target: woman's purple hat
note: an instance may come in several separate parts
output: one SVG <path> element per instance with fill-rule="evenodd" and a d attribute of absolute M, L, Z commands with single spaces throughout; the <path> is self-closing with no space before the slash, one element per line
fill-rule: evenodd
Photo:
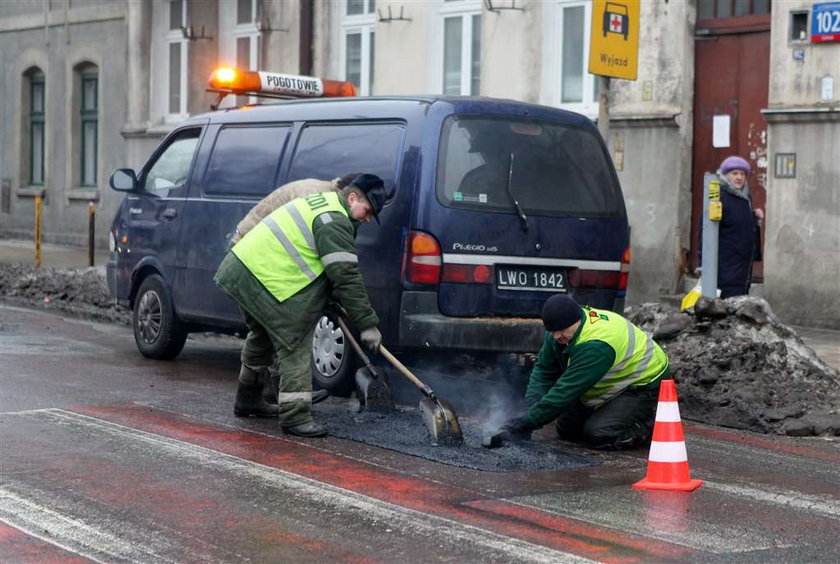
<path fill-rule="evenodd" d="M 720 172 L 724 175 L 734 170 L 742 170 L 748 175 L 751 173 L 751 168 L 748 162 L 744 159 L 738 156 L 730 156 L 723 161 L 720 166 Z"/>

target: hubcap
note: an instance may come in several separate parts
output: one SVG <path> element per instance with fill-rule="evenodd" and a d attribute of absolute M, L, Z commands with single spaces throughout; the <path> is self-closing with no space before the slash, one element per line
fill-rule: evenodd
<path fill-rule="evenodd" d="M 137 311 L 137 331 L 144 343 L 149 344 L 154 344 L 159 337 L 161 332 L 162 306 L 161 300 L 158 294 L 153 291 L 147 291 L 141 296 Z"/>
<path fill-rule="evenodd" d="M 328 317 L 323 316 L 316 325 L 313 337 L 312 353 L 315 365 L 320 374 L 328 378 L 334 377 L 339 370 L 345 357 L 345 337 L 341 329 L 334 324 Z"/>

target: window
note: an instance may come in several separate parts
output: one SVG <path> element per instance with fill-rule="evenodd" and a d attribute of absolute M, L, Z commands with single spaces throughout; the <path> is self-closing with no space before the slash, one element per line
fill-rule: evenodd
<path fill-rule="evenodd" d="M 173 192 L 182 194 L 190 169 L 198 142 L 200 133 L 200 129 L 188 129 L 176 133 L 171 139 L 164 150 L 146 172 L 143 184 L 145 191 L 163 198 L 174 196 Z"/>
<path fill-rule="evenodd" d="M 45 135 L 45 75 L 38 69 L 33 69 L 28 73 L 29 97 L 29 135 L 30 139 L 29 150 L 29 185 L 44 185 Z"/>
<path fill-rule="evenodd" d="M 443 51 L 442 92 L 446 95 L 478 95 L 480 90 L 481 16 L 481 3 L 470 0 L 446 0 L 441 10 L 443 22 Z"/>
<path fill-rule="evenodd" d="M 167 86 L 168 96 L 166 110 L 168 115 L 179 119 L 187 114 L 187 57 L 188 43 L 184 36 L 183 30 L 186 25 L 187 17 L 187 0 L 169 0 L 168 25 L 166 34 L 168 79 Z"/>
<path fill-rule="evenodd" d="M 233 35 L 235 43 L 235 59 L 237 68 L 249 70 L 258 70 L 260 66 L 260 53 L 261 47 L 260 34 L 256 23 L 259 17 L 260 0 L 236 0 L 236 24 L 233 29 Z M 236 96 L 236 105 L 242 105 L 256 102 L 256 97 Z"/>
<path fill-rule="evenodd" d="M 305 127 L 297 145 L 292 168 L 287 181 L 291 181 L 306 178 L 333 178 L 356 172 L 376 174 L 382 178 L 387 189 L 394 186 L 403 145 L 404 128 L 402 124 L 387 123 L 383 124 L 371 123 L 347 125 L 316 125 Z"/>
<path fill-rule="evenodd" d="M 81 71 L 80 108 L 81 119 L 80 125 L 80 186 L 93 187 L 97 186 L 97 159 L 98 137 L 98 73 L 95 66 L 90 65 Z"/>
<path fill-rule="evenodd" d="M 770 0 L 698 0 L 697 7 L 698 20 L 725 18 L 738 17 L 752 15 L 769 14 L 771 10 Z"/>
<path fill-rule="evenodd" d="M 353 83 L 357 88 L 360 95 L 364 96 L 373 94 L 374 80 L 374 65 L 375 25 L 376 21 L 374 0 L 346 0 L 341 26 L 343 38 L 342 47 L 342 59 L 343 79 Z"/>
<path fill-rule="evenodd" d="M 581 3 L 582 2 L 568 3 L 560 2 L 557 28 L 560 33 L 559 74 L 559 83 L 558 88 L 560 95 L 559 106 L 564 108 L 591 116 L 597 115 L 598 111 L 599 80 L 597 76 L 588 73 L 589 39 L 591 24 L 591 2 Z"/>
<path fill-rule="evenodd" d="M 559 123 L 536 119 L 451 116 L 444 123 L 438 166 L 437 194 L 440 201 L 447 206 L 515 214 L 513 200 L 517 200 L 526 214 L 557 216 L 611 216 L 619 213 L 621 196 L 611 171 L 608 158 L 596 137 L 589 132 Z"/>
<path fill-rule="evenodd" d="M 205 176 L 205 194 L 245 196 L 264 196 L 276 188 L 275 180 L 290 128 L 286 126 L 260 126 L 256 127 L 225 127 L 218 134 Z"/>

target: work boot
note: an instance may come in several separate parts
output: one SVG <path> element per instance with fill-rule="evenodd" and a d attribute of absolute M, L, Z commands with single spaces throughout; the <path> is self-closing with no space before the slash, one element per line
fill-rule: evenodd
<path fill-rule="evenodd" d="M 313 420 L 308 422 L 297 425 L 289 426 L 281 426 L 284 433 L 302 437 L 306 437 L 310 438 L 327 436 L 328 432 L 327 428 L 323 425 Z"/>
<path fill-rule="evenodd" d="M 263 386 L 262 382 L 257 382 L 249 384 L 239 381 L 237 386 L 234 409 L 234 414 L 239 417 L 247 417 L 252 416 L 256 417 L 273 418 L 278 417 L 279 410 L 277 405 L 272 405 L 265 402 L 262 396 Z"/>
<path fill-rule="evenodd" d="M 263 399 L 266 403 L 276 405 L 278 402 L 278 391 L 280 375 L 276 370 L 269 368 L 262 374 L 263 390 L 263 394 L 262 392 Z"/>

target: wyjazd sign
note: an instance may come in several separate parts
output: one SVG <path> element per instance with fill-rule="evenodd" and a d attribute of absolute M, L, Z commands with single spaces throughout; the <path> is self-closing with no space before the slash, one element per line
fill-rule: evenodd
<path fill-rule="evenodd" d="M 811 43 L 840 42 L 840 2 L 833 2 L 829 3 L 814 4 L 812 14 Z"/>

